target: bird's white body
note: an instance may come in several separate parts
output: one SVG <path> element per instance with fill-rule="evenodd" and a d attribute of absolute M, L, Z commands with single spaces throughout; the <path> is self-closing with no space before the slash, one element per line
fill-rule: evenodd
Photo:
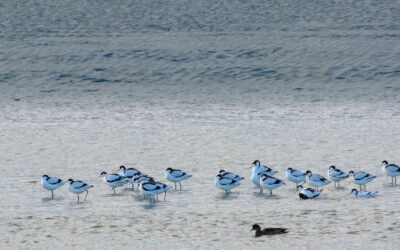
<path fill-rule="evenodd" d="M 253 167 L 252 172 L 251 180 L 260 190 L 261 192 L 260 179 L 260 175 L 262 174 L 266 174 L 270 176 L 274 176 L 273 175 L 278 172 L 266 166 L 263 166 L 261 165 L 259 160 L 257 160 L 253 162 L 252 167 Z"/>
<path fill-rule="evenodd" d="M 181 182 L 193 176 L 182 171 L 177 169 L 167 168 L 165 176 L 167 180 L 168 180 L 175 183 L 175 191 L 176 189 L 176 183 L 179 183 L 180 185 L 180 191 L 182 188 Z"/>
<path fill-rule="evenodd" d="M 297 185 L 298 183 L 305 182 L 306 176 L 303 172 L 298 170 L 289 168 L 286 172 L 287 179 L 292 182 L 293 182 Z"/>
<path fill-rule="evenodd" d="M 269 189 L 270 191 L 270 195 L 272 195 L 272 190 L 286 184 L 283 181 L 276 178 L 268 175 L 266 174 L 262 174 L 260 177 L 260 184 L 261 190 L 264 189 Z"/>
<path fill-rule="evenodd" d="M 145 195 L 154 196 L 159 194 L 163 192 L 164 192 L 164 188 L 160 185 L 154 182 L 148 181 L 142 181 L 139 186 L 139 190 Z"/>
<path fill-rule="evenodd" d="M 54 190 L 62 186 L 67 182 L 55 177 L 53 177 L 43 176 L 41 182 L 42 185 L 45 189 L 50 190 Z"/>
<path fill-rule="evenodd" d="M 132 190 L 134 190 L 134 178 L 138 177 L 139 176 L 143 174 L 135 168 L 130 168 L 126 169 L 123 165 L 122 167 L 121 165 L 119 175 L 123 176 L 128 178 L 129 182 L 133 183 L 132 184 Z"/>
<path fill-rule="evenodd" d="M 353 173 L 355 172 L 351 171 L 349 173 L 350 178 L 352 181 L 360 186 L 360 192 L 361 190 L 361 186 L 372 181 L 377 177 L 375 176 L 365 172 L 359 172 Z"/>
<path fill-rule="evenodd" d="M 93 187 L 92 185 L 88 185 L 88 184 L 81 181 L 74 181 L 71 179 L 69 179 L 67 183 L 67 184 L 69 191 L 74 193 L 77 194 L 78 200 L 79 203 L 79 194 L 85 192 L 86 192 L 86 195 L 84 200 L 86 200 L 86 198 L 88 194 L 88 189 Z"/>
<path fill-rule="evenodd" d="M 217 187 L 223 190 L 227 193 L 231 191 L 230 190 L 239 186 L 240 186 L 241 183 L 238 181 L 222 177 L 220 174 L 216 176 L 215 182 Z"/>
<path fill-rule="evenodd" d="M 102 172 L 100 176 L 103 177 L 103 181 L 109 186 L 112 187 L 113 192 L 114 190 L 114 194 L 116 193 L 115 188 L 118 187 L 122 186 L 127 183 L 129 182 L 129 178 L 125 177 L 115 173 L 111 174 L 107 174 L 106 172 Z"/>
<path fill-rule="evenodd" d="M 400 167 L 394 164 L 390 164 L 386 161 L 383 161 L 381 166 L 383 171 L 389 176 L 392 177 L 392 185 L 397 184 L 397 176 L 400 176 Z"/>
<path fill-rule="evenodd" d="M 307 171 L 306 174 L 306 182 L 310 185 L 317 188 L 320 187 L 327 185 L 330 183 L 332 182 L 330 181 L 324 177 L 320 175 L 316 174 L 312 174 L 312 172 L 311 171 Z"/>
<path fill-rule="evenodd" d="M 308 199 L 323 198 L 322 193 L 314 189 L 310 188 L 305 189 L 302 185 L 298 186 L 298 191 L 302 194 L 304 195 L 303 199 Z"/>
<path fill-rule="evenodd" d="M 113 188 L 122 186 L 128 182 L 129 182 L 129 178 L 113 173 L 115 174 L 102 174 L 103 180 L 106 184 Z"/>
<path fill-rule="evenodd" d="M 52 200 L 54 197 L 54 193 L 53 191 L 58 188 L 62 186 L 67 182 L 55 177 L 50 177 L 44 174 L 41 180 L 41 184 L 43 187 L 44 188 L 51 191 L 52 193 Z"/>
<path fill-rule="evenodd" d="M 138 174 L 142 174 L 137 169 L 133 168 L 129 168 L 127 169 L 123 166 L 121 166 L 120 169 L 119 175 L 122 176 L 129 178 L 129 181 L 132 182 L 134 177 L 140 175 Z"/>
<path fill-rule="evenodd" d="M 359 192 L 355 189 L 353 189 L 352 192 L 352 196 L 355 198 L 374 198 L 377 194 L 377 192 Z"/>
<path fill-rule="evenodd" d="M 334 180 L 335 187 L 337 182 L 339 187 L 339 182 L 343 180 L 348 178 L 349 176 L 348 174 L 344 172 L 339 169 L 335 168 L 335 166 L 331 166 L 328 171 L 328 176 L 333 182 Z"/>
<path fill-rule="evenodd" d="M 225 172 L 224 170 L 220 170 L 219 174 L 223 177 L 226 178 L 231 179 L 236 181 L 240 181 L 244 179 L 244 177 L 241 177 L 233 173 L 229 172 Z"/>

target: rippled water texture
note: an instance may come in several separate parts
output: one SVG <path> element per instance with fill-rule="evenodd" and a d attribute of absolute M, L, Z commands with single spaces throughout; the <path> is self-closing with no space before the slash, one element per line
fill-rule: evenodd
<path fill-rule="evenodd" d="M 257 249 L 274 248 L 397 249 L 399 244 L 400 185 L 393 188 L 379 167 L 382 160 L 400 164 L 400 1 L 90 1 L 46 0 L 36 1 L 0 1 L 0 212 L 0 240 L 2 248 L 146 248 Z M 312 171 L 326 176 L 328 167 L 333 164 L 346 171 L 362 170 L 378 176 L 366 189 L 379 192 L 375 199 L 352 199 L 349 193 L 355 185 L 348 180 L 341 182 L 342 188 L 336 189 L 331 185 L 324 188 L 325 199 L 305 201 L 299 199 L 292 182 L 274 191 L 274 196 L 260 195 L 250 180 L 252 163 L 256 158 L 278 170 L 277 177 L 285 180 L 285 170 L 289 167 Z M 183 192 L 168 192 L 167 199 L 152 206 L 137 192 L 119 187 L 116 197 L 98 176 L 102 171 L 116 172 L 121 164 L 136 168 L 165 182 L 164 172 L 167 167 L 183 169 L 194 176 L 183 183 Z M 76 204 L 76 196 L 63 187 L 55 191 L 55 200 L 49 200 L 50 192 L 39 186 L 42 174 L 64 178 L 80 179 L 93 185 L 86 202 Z M 220 169 L 232 171 L 246 178 L 228 199 L 215 187 L 214 178 Z M 290 232 L 285 235 L 255 238 L 250 230 L 253 223 L 260 223 L 264 227 L 286 227 Z"/>

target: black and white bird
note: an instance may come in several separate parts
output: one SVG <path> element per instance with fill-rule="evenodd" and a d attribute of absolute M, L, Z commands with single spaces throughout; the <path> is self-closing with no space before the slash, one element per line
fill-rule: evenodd
<path fill-rule="evenodd" d="M 337 183 L 337 187 L 339 187 L 339 182 L 343 180 L 348 178 L 349 176 L 348 174 L 344 172 L 332 165 L 332 166 L 329 167 L 328 173 L 328 177 L 334 182 L 334 186 L 336 187 L 336 183 Z"/>
<path fill-rule="evenodd" d="M 321 187 L 329 184 L 332 182 L 322 176 L 317 174 L 311 174 L 313 173 L 309 170 L 307 170 L 306 173 L 306 182 L 310 185 L 316 188 L 317 192 L 318 191 L 318 187 Z"/>
<path fill-rule="evenodd" d="M 244 177 L 240 177 L 240 176 L 230 172 L 226 172 L 225 170 L 220 170 L 219 173 L 222 177 L 230 179 L 237 181 L 240 181 L 244 179 Z"/>
<path fill-rule="evenodd" d="M 126 177 L 127 177 L 132 184 L 132 190 L 134 190 L 134 183 L 133 179 L 138 176 L 142 173 L 135 168 L 128 168 L 128 169 L 124 166 L 120 166 L 120 170 L 119 175 Z"/>
<path fill-rule="evenodd" d="M 223 177 L 221 174 L 218 174 L 215 179 L 216 186 L 221 189 L 225 191 L 225 196 L 229 196 L 228 195 L 231 189 L 238 187 L 241 184 L 240 181 L 238 181 L 228 178 Z"/>
<path fill-rule="evenodd" d="M 47 175 L 43 175 L 42 178 L 41 183 L 44 189 L 51 190 L 51 196 L 52 200 L 54 198 L 54 194 L 53 191 L 58 188 L 62 186 L 67 182 L 63 180 L 56 177 L 50 177 Z"/>
<path fill-rule="evenodd" d="M 145 197 L 149 197 L 149 202 L 154 204 L 155 202 L 155 196 L 163 192 L 166 192 L 161 185 L 159 185 L 156 183 L 152 181 L 141 181 L 139 185 L 139 189 Z"/>
<path fill-rule="evenodd" d="M 299 192 L 299 197 L 302 199 L 308 199 L 323 198 L 322 194 L 320 193 L 323 191 L 317 191 L 316 189 L 310 188 L 306 188 L 306 189 L 301 185 L 297 186 L 297 188 Z"/>
<path fill-rule="evenodd" d="M 261 174 L 266 174 L 270 176 L 272 176 L 278 172 L 266 166 L 262 166 L 259 160 L 255 160 L 252 164 L 251 167 L 253 168 L 252 170 L 252 174 L 251 179 L 254 184 L 255 185 L 260 189 L 260 193 L 262 192 L 260 184 L 260 178 Z"/>
<path fill-rule="evenodd" d="M 168 180 L 175 183 L 175 191 L 176 189 L 176 183 L 178 182 L 180 186 L 180 190 L 182 190 L 182 186 L 181 182 L 193 176 L 182 171 L 177 169 L 167 168 L 166 171 L 166 175 L 165 175 Z"/>
<path fill-rule="evenodd" d="M 298 183 L 305 183 L 306 175 L 302 171 L 290 168 L 288 168 L 286 172 L 287 179 L 290 181 L 295 183 L 297 188 Z"/>
<path fill-rule="evenodd" d="M 88 189 L 93 187 L 93 185 L 88 185 L 88 184 L 81 181 L 75 181 L 71 179 L 70 178 L 67 182 L 67 184 L 69 191 L 74 193 L 77 194 L 77 202 L 79 202 L 79 194 L 85 192 L 86 192 L 86 194 L 84 199 L 86 202 L 86 200 L 88 193 Z"/>
<path fill-rule="evenodd" d="M 365 172 L 360 171 L 355 173 L 354 171 L 350 171 L 349 174 L 351 180 L 355 183 L 360 186 L 360 192 L 362 189 L 362 185 L 364 185 L 364 190 L 366 190 L 366 188 L 365 184 L 370 182 L 372 181 L 377 177 L 375 176 Z"/>
<path fill-rule="evenodd" d="M 396 185 L 397 183 L 397 176 L 399 176 L 400 174 L 400 168 L 399 166 L 394 164 L 390 164 L 385 160 L 384 159 L 381 166 L 383 170 L 386 174 L 392 178 L 392 185 Z"/>
<path fill-rule="evenodd" d="M 102 172 L 99 177 L 103 177 L 104 182 L 111 187 L 114 193 L 114 196 L 116 193 L 115 188 L 118 187 L 122 186 L 128 182 L 129 182 L 129 179 L 126 177 L 115 173 L 111 174 L 107 174 L 106 172 Z"/>
<path fill-rule="evenodd" d="M 353 188 L 351 193 L 354 198 L 374 198 L 378 192 L 368 192 L 366 191 L 362 192 L 358 192 L 355 188 L 354 190 Z"/>
<path fill-rule="evenodd" d="M 264 188 L 270 190 L 270 196 L 272 196 L 272 190 L 277 188 L 283 185 L 285 185 L 285 183 L 281 180 L 263 173 L 263 174 L 260 175 L 260 181 L 261 193 L 262 193 Z"/>

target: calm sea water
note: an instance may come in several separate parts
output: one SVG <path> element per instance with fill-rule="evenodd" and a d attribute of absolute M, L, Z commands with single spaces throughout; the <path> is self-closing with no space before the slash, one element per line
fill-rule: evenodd
<path fill-rule="evenodd" d="M 397 248 L 399 235 L 400 187 L 388 185 L 390 178 L 384 175 L 379 166 L 382 160 L 400 164 L 400 1 L 88 1 L 12 0 L 0 2 L 0 192 L 0 238 L 2 248 L 198 248 L 204 249 L 285 248 Z M 300 201 L 291 182 L 275 191 L 272 198 L 259 194 L 250 180 L 252 163 L 256 158 L 278 170 L 277 178 L 285 179 L 285 170 L 289 167 L 312 171 L 326 176 L 328 167 L 333 164 L 344 170 L 364 170 L 379 177 L 366 187 L 380 193 L 376 199 L 354 200 L 349 194 L 354 185 L 347 179 L 339 190 L 331 186 L 324 188 L 325 200 Z M 181 168 L 194 176 L 183 183 L 183 192 L 168 192 L 166 200 L 151 206 L 136 192 L 121 187 L 115 197 L 98 176 L 102 171 L 116 172 L 121 164 L 137 168 L 165 182 L 164 172 L 167 167 Z M 90 191 L 87 202 L 77 204 L 75 195 L 67 191 L 66 186 L 55 191 L 56 199 L 48 200 L 50 193 L 39 186 L 42 174 L 83 180 L 95 186 Z M 220 168 L 232 171 L 246 178 L 228 199 L 215 187 L 214 179 Z M 290 234 L 273 237 L 254 238 L 250 230 L 253 223 L 289 228 Z"/>

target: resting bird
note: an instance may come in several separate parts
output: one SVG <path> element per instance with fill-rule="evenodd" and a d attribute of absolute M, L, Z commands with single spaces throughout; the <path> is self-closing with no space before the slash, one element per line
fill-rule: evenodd
<path fill-rule="evenodd" d="M 54 197 L 53 191 L 58 188 L 62 186 L 67 182 L 55 177 L 50 177 L 47 175 L 43 175 L 42 178 L 41 183 L 44 188 L 51 191 L 52 194 L 51 199 L 55 198 Z"/>
<path fill-rule="evenodd" d="M 321 187 L 329 184 L 331 181 L 328 180 L 322 176 L 317 174 L 311 174 L 313 173 L 309 170 L 307 170 L 306 173 L 306 182 L 310 185 L 317 188 L 316 189 L 318 192 L 318 187 Z"/>
<path fill-rule="evenodd" d="M 182 188 L 181 181 L 185 180 L 193 176 L 182 171 L 177 169 L 167 168 L 166 171 L 166 179 L 168 179 L 170 181 L 175 183 L 175 191 L 176 189 L 176 183 L 178 182 L 180 186 L 180 190 L 182 190 Z"/>
<path fill-rule="evenodd" d="M 298 170 L 290 168 L 288 168 L 286 174 L 287 177 L 289 181 L 294 182 L 296 184 L 296 188 L 298 183 L 305 182 L 306 177 L 305 173 L 302 172 Z"/>
<path fill-rule="evenodd" d="M 134 184 L 133 179 L 136 177 L 141 175 L 141 172 L 134 168 L 128 168 L 127 170 L 125 166 L 120 166 L 120 170 L 119 175 L 127 177 L 132 184 L 132 190 L 134 190 Z"/>
<path fill-rule="evenodd" d="M 103 177 L 104 182 L 109 185 L 112 189 L 114 193 L 114 196 L 116 193 L 115 188 L 118 187 L 122 186 L 128 182 L 129 180 L 127 177 L 119 175 L 120 174 L 107 174 L 106 172 L 102 172 L 99 177 Z"/>
<path fill-rule="evenodd" d="M 366 191 L 362 192 L 358 192 L 355 188 L 354 190 L 353 188 L 351 193 L 354 198 L 374 198 L 378 192 L 368 192 Z"/>
<path fill-rule="evenodd" d="M 323 196 L 321 194 L 322 190 L 320 191 L 314 190 L 316 189 L 309 188 L 305 189 L 302 185 L 299 185 L 297 188 L 297 189 L 299 192 L 299 197 L 302 199 L 307 199 L 322 198 Z"/>
<path fill-rule="evenodd" d="M 382 168 L 385 173 L 389 176 L 391 176 L 392 180 L 392 185 L 396 185 L 397 183 L 397 176 L 399 176 L 400 174 L 400 167 L 394 164 L 388 164 L 388 163 L 385 159 L 382 163 Z M 393 184 L 393 180 L 394 178 L 394 182 Z"/>
<path fill-rule="evenodd" d="M 264 188 L 271 190 L 270 191 L 270 196 L 272 196 L 272 190 L 286 184 L 284 182 L 274 177 L 272 177 L 264 173 L 262 174 L 260 174 L 260 180 L 261 194 Z"/>
<path fill-rule="evenodd" d="M 217 187 L 225 191 L 225 196 L 229 196 L 228 195 L 231 189 L 238 187 L 241 183 L 238 181 L 223 177 L 221 176 L 223 175 L 219 174 L 216 177 L 215 182 Z"/>
<path fill-rule="evenodd" d="M 258 224 L 254 224 L 252 227 L 251 231 L 255 230 L 255 237 L 259 237 L 263 235 L 269 235 L 282 234 L 287 233 L 287 229 L 285 228 L 265 228 L 261 230 L 260 226 Z"/>
<path fill-rule="evenodd" d="M 86 202 L 86 200 L 88 193 L 88 189 L 94 186 L 92 185 L 88 185 L 88 184 L 81 181 L 75 181 L 71 179 L 70 178 L 67 182 L 68 187 L 69 191 L 77 194 L 77 201 L 79 204 L 79 194 L 85 192 L 86 192 L 86 194 L 84 199 Z"/>
<path fill-rule="evenodd" d="M 262 166 L 259 160 L 255 160 L 252 164 L 251 167 L 253 168 L 252 173 L 251 179 L 254 184 L 260 189 L 260 193 L 262 192 L 262 188 L 260 184 L 260 180 L 261 174 L 265 174 L 264 173 L 270 176 L 274 176 L 273 175 L 278 172 L 266 166 Z"/>
<path fill-rule="evenodd" d="M 366 188 L 365 184 L 370 182 L 374 180 L 377 177 L 375 176 L 365 172 L 358 172 L 354 173 L 354 171 L 350 171 L 349 174 L 350 178 L 352 181 L 360 186 L 360 192 L 362 188 L 362 185 L 364 185 L 364 191 Z"/>
<path fill-rule="evenodd" d="M 241 177 L 233 173 L 229 172 L 225 172 L 225 170 L 220 170 L 219 173 L 222 177 L 230 179 L 237 181 L 240 181 L 244 179 L 244 177 Z"/>
<path fill-rule="evenodd" d="M 349 175 L 348 174 L 344 172 L 332 165 L 332 166 L 329 167 L 328 174 L 329 178 L 333 181 L 334 181 L 334 185 L 336 188 L 336 183 L 338 184 L 337 187 L 339 187 L 339 183 L 340 181 L 345 179 L 349 177 Z"/>

